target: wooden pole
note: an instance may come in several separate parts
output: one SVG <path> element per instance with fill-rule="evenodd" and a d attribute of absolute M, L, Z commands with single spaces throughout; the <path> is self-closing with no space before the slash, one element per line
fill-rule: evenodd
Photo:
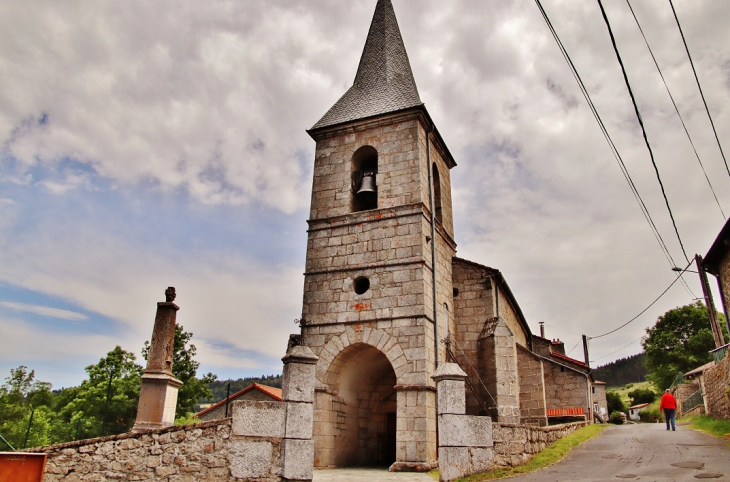
<path fill-rule="evenodd" d="M 706 273 L 702 265 L 702 258 L 699 254 L 695 254 L 695 259 L 699 275 L 704 297 L 708 312 L 712 331 L 716 346 L 718 348 L 724 345 L 724 337 L 721 328 L 717 319 L 717 315 Z"/>

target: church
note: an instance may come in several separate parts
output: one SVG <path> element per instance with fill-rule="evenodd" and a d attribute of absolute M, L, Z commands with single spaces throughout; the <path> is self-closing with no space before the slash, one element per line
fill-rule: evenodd
<path fill-rule="evenodd" d="M 543 426 L 572 419 L 592 420 L 594 384 L 587 364 L 566 356 L 562 342 L 533 334 L 501 271 L 457 257 L 452 211 L 451 170 L 458 166 L 419 95 L 391 0 L 378 1 L 352 87 L 307 132 L 316 142 L 308 236 L 300 341 L 317 355 L 314 409 L 314 467 L 387 466 L 393 471 L 410 470 L 425 471 L 437 466 L 437 387 L 431 377 L 441 362 L 456 362 L 467 375 L 466 413 L 490 417 L 494 422 Z"/>

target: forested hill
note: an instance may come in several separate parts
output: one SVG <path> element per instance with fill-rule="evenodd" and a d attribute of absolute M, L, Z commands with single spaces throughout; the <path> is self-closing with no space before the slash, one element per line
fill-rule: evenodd
<path fill-rule="evenodd" d="M 230 385 L 230 393 L 231 395 L 245 388 L 253 383 L 257 383 L 273 387 L 281 388 L 282 384 L 282 375 L 265 375 L 267 376 L 241 378 L 234 380 L 218 380 L 208 384 L 213 394 L 212 400 L 207 400 L 207 402 L 217 402 L 226 398 L 228 382 Z"/>
<path fill-rule="evenodd" d="M 648 372 L 645 363 L 645 353 L 641 353 L 630 357 L 620 359 L 608 364 L 592 370 L 593 375 L 595 380 L 604 381 L 609 387 L 622 386 L 628 383 L 643 382 Z"/>

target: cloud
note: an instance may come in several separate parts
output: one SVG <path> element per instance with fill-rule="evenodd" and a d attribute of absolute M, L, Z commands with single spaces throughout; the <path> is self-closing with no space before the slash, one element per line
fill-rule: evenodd
<path fill-rule="evenodd" d="M 89 317 L 84 314 L 67 310 L 49 307 L 35 305 L 15 302 L 0 301 L 0 306 L 17 311 L 31 313 L 43 316 L 50 317 L 72 321 L 87 321 Z"/>
<path fill-rule="evenodd" d="M 203 364 L 249 367 L 277 363 L 301 307 L 303 258 L 314 143 L 305 133 L 353 82 L 375 1 L 261 2 L 122 2 L 101 4 L 5 1 L 0 22 L 0 179 L 5 201 L 0 201 L 0 282 L 41 292 L 112 320 L 114 334 L 134 349 L 149 336 L 155 305 L 167 285 L 178 286 L 181 324 L 194 333 Z M 573 345 L 582 333 L 597 335 L 634 317 L 672 281 L 671 264 L 686 265 L 677 240 L 600 12 L 591 2 L 557 2 L 545 6 L 674 259 L 664 257 L 537 8 L 531 2 L 393 1 L 420 93 L 458 165 L 451 174 L 458 255 L 502 270 L 532 327 L 546 320 L 548 335 Z M 688 257 L 706 252 L 724 221 L 626 5 L 606 5 Z M 663 1 L 633 5 L 725 211 L 730 213 L 730 181 L 702 105 L 671 10 Z M 730 70 L 730 7 L 723 2 L 696 2 L 676 6 L 721 140 L 729 128 Z M 690 302 L 694 295 L 678 284 L 655 307 L 619 333 L 591 342 L 596 358 L 631 343 L 667 309 Z M 701 292 L 695 279 L 687 278 L 693 293 Z M 615 357 L 639 351 L 634 344 Z"/>

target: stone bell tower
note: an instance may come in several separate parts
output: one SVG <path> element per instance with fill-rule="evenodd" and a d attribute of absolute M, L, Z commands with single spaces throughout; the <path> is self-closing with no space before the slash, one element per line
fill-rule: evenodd
<path fill-rule="evenodd" d="M 455 252 L 451 203 L 450 170 L 456 165 L 419 96 L 391 1 L 378 0 L 353 86 L 335 104 L 308 132 L 316 143 L 302 315 L 302 341 L 317 354 L 314 432 L 315 466 L 387 465 L 392 470 L 428 470 L 437 464 L 435 386 L 430 377 L 446 355 L 442 340 L 453 327 L 452 258 Z"/>

